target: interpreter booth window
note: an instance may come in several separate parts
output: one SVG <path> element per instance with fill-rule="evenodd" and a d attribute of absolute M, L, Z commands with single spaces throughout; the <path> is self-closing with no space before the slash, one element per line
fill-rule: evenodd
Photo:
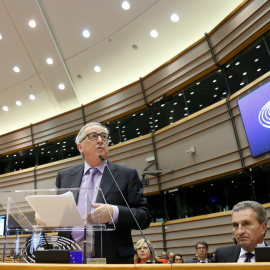
<path fill-rule="evenodd" d="M 153 121 L 150 122 L 150 128 L 153 129 L 157 130 L 167 126 L 189 115 L 188 111 L 184 98 L 183 93 L 182 91 L 178 91 L 178 92 L 168 97 L 161 100 L 157 103 L 152 106 L 153 117 Z"/>
<path fill-rule="evenodd" d="M 167 192 L 166 197 L 168 215 L 168 219 L 171 220 L 185 218 L 230 210 L 237 202 L 245 200 L 254 200 L 252 189 L 248 173 L 242 172 L 216 180 L 208 181 L 204 183 L 176 189 Z"/>
<path fill-rule="evenodd" d="M 38 163 L 39 165 L 49 163 L 63 159 L 62 150 L 61 141 L 53 141 L 55 142 L 51 142 L 40 144 L 38 147 Z"/>
<path fill-rule="evenodd" d="M 255 168 L 251 172 L 254 189 L 256 196 L 256 200 L 263 204 L 265 203 L 269 203 L 270 201 L 270 163 L 269 163 L 262 165 Z"/>
<path fill-rule="evenodd" d="M 257 40 L 228 62 L 224 65 L 226 70 L 226 77 L 232 94 L 243 88 L 245 86 L 261 76 L 266 73 L 270 70 L 270 58 L 269 51 L 270 53 L 269 42 L 269 36 L 265 35 Z"/>
<path fill-rule="evenodd" d="M 125 117 L 115 121 L 107 122 L 106 125 L 109 128 L 110 132 L 110 138 L 111 142 L 110 145 L 121 143 L 134 138 L 139 137 L 152 132 L 154 130 L 151 130 L 150 126 L 150 122 L 153 122 L 151 112 L 149 108 L 148 108 L 135 113 L 133 113 Z"/>
<path fill-rule="evenodd" d="M 28 168 L 33 167 L 36 165 L 36 152 L 34 148 L 23 150 L 14 153 L 3 155 L 1 156 L 0 163 L 0 174 L 2 174 L 10 172 L 20 171 L 20 170 Z"/>
<path fill-rule="evenodd" d="M 64 159 L 80 155 L 79 150 L 78 152 L 77 146 L 75 142 L 75 140 L 76 136 L 74 135 L 69 137 L 68 137 L 61 140 L 62 145 L 62 149 L 63 159 Z"/>
<path fill-rule="evenodd" d="M 164 195 L 165 194 L 161 193 L 156 195 L 147 196 L 147 201 L 149 205 L 151 210 L 152 220 L 151 222 L 162 222 L 166 220 L 165 201 Z"/>

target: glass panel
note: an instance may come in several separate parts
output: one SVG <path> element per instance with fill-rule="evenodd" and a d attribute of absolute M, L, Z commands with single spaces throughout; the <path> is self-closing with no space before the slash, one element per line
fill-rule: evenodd
<path fill-rule="evenodd" d="M 226 69 L 226 76 L 228 80 L 229 86 L 232 94 L 236 92 L 245 86 L 269 71 L 270 69 L 270 61 L 269 48 L 267 51 L 266 44 L 264 38 L 260 38 L 232 59 L 225 65 Z"/>

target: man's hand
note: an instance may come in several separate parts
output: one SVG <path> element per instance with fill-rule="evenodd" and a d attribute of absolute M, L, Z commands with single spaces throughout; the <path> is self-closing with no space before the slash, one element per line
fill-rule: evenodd
<path fill-rule="evenodd" d="M 87 220 L 89 224 L 106 223 L 112 220 L 113 214 L 113 208 L 111 205 L 107 204 L 95 203 L 96 204 L 92 204 L 92 206 L 94 209 L 94 210 L 88 213 L 87 216 Z"/>

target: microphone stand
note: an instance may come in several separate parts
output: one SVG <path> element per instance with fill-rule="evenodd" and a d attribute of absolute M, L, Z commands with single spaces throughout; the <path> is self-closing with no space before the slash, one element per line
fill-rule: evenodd
<path fill-rule="evenodd" d="M 154 252 L 150 245 L 149 244 L 144 234 L 141 229 L 141 228 L 136 219 L 133 213 L 130 208 L 130 207 L 125 198 L 121 190 L 112 173 L 108 165 L 105 161 L 103 157 L 104 156 L 99 155 L 99 157 L 103 163 L 104 163 L 108 170 L 121 195 L 132 216 L 135 222 L 143 237 L 151 253 L 152 257 L 152 261 L 148 263 L 157 263 L 155 259 Z"/>

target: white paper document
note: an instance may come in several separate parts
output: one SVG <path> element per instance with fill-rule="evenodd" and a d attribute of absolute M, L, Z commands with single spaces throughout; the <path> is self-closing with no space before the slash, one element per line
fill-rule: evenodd
<path fill-rule="evenodd" d="M 55 227 L 78 226 L 83 226 L 84 222 L 80 214 L 75 202 L 73 194 L 70 191 L 60 195 L 32 195 L 26 196 L 26 200 L 41 219 L 46 225 L 48 227 Z"/>

